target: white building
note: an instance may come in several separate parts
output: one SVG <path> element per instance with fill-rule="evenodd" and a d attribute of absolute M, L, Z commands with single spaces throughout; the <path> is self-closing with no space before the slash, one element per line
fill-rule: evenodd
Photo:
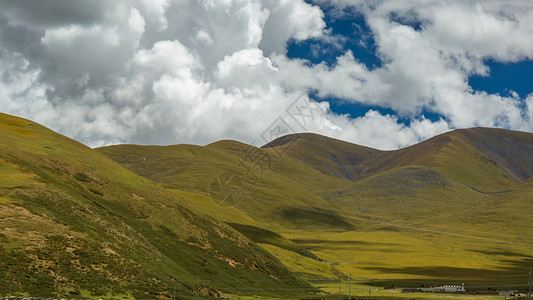
<path fill-rule="evenodd" d="M 461 285 L 446 285 L 439 287 L 438 288 L 438 289 L 442 289 L 446 292 L 465 292 L 464 283 Z"/>

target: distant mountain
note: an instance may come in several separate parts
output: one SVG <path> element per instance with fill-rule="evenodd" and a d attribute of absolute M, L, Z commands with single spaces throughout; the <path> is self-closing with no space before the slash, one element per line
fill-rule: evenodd
<path fill-rule="evenodd" d="M 474 128 L 457 131 L 473 143 L 475 147 L 508 173 L 511 177 L 517 181 L 523 181 L 533 176 L 533 135 L 530 133 L 513 131 L 500 129 L 478 128 Z"/>
<path fill-rule="evenodd" d="M 92 298 L 173 298 L 175 286 L 177 298 L 227 298 L 254 297 L 288 299 L 337 296 L 340 282 L 343 293 L 347 291 L 348 275 L 352 274 L 353 291 L 362 292 L 387 286 L 412 287 L 462 283 L 469 289 L 526 289 L 528 266 L 533 263 L 533 134 L 499 129 L 475 128 L 448 132 L 407 148 L 391 151 L 381 151 L 314 134 L 302 133 L 279 138 L 259 148 L 227 139 L 204 146 L 186 145 L 164 146 L 119 145 L 92 149 L 27 120 L 0 113 L 0 290 L 10 287 L 17 296 Z M 379 296 L 396 297 L 394 293 L 380 290 Z"/>
<path fill-rule="evenodd" d="M 386 152 L 378 150 L 315 134 L 309 133 L 300 133 L 281 137 L 261 147 L 264 149 L 271 149 L 287 155 L 327 175 L 353 180 L 359 178 L 369 171 L 369 164 L 375 161 L 386 154 Z"/>
<path fill-rule="evenodd" d="M 288 295 L 306 295 L 313 290 L 310 285 L 295 278 L 291 272 L 269 253 L 227 225 L 214 219 L 191 205 L 186 199 L 196 195 L 166 189 L 124 168 L 99 152 L 27 120 L 0 113 L 0 284 L 3 292 L 10 288 L 11 294 L 44 297 L 107 298 L 171 298 L 175 295 L 179 298 L 214 297 L 261 294 L 273 297 Z"/>
<path fill-rule="evenodd" d="M 394 151 L 381 151 L 313 134 L 299 134 L 282 137 L 263 146 L 262 148 L 276 149 L 326 174 L 353 180 L 361 179 L 392 169 L 415 165 L 431 168 L 469 184 L 476 188 L 489 191 L 497 191 L 505 188 L 517 181 L 521 181 L 533 176 L 533 155 L 527 155 L 533 152 L 533 134 L 500 129 L 478 128 L 470 128 L 446 133 L 409 147 Z"/>
<path fill-rule="evenodd" d="M 310 133 L 300 133 L 279 138 L 259 148 L 232 141 L 221 141 L 203 147 L 190 145 L 160 146 L 119 145 L 96 149 L 138 174 L 167 188 L 190 192 L 204 197 L 194 197 L 190 200 L 202 210 L 230 225 L 274 254 L 301 278 L 312 281 L 318 278 L 330 278 L 356 273 L 371 279 L 364 284 L 373 286 L 427 284 L 443 284 L 451 276 L 480 288 L 500 284 L 520 288 L 525 286 L 512 274 L 527 272 L 525 265 L 533 261 L 530 251 L 533 246 L 533 207 L 531 181 L 533 162 L 533 134 L 499 129 L 473 128 L 449 132 L 409 147 L 393 151 L 382 151 Z M 220 194 L 215 188 L 217 182 L 230 183 L 233 189 Z M 383 253 L 383 245 L 396 244 Z M 242 196 L 233 198 L 235 190 Z M 499 275 L 504 281 L 494 281 Z"/>
<path fill-rule="evenodd" d="M 269 227 L 294 228 L 303 226 L 336 228 L 341 223 L 343 228 L 352 228 L 352 224 L 336 214 L 336 208 L 314 193 L 313 189 L 321 192 L 334 182 L 342 186 L 347 183 L 343 180 L 331 177 L 324 174 L 288 157 L 280 157 L 273 153 L 269 153 L 257 148 L 234 141 L 221 141 L 203 147 L 187 145 L 165 146 L 145 146 L 123 145 L 104 147 L 97 150 L 138 174 L 161 184 L 167 188 L 191 191 L 214 199 L 201 208 L 209 212 L 217 213 L 219 206 L 225 207 L 239 204 L 239 211 L 242 222 L 251 225 L 267 223 Z M 230 177 L 233 185 L 243 187 L 244 195 L 236 199 L 230 198 L 223 202 L 216 193 L 211 193 L 215 180 L 227 181 Z M 314 214 L 313 210 L 328 211 L 330 215 Z M 219 216 L 225 221 L 231 222 L 235 220 L 233 215 L 229 218 Z M 221 201 L 220 205 L 216 205 L 216 201 Z M 285 218 L 289 215 L 299 216 Z"/>

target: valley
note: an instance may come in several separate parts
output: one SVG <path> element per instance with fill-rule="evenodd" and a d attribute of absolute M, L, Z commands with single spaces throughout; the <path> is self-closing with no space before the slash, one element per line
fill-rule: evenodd
<path fill-rule="evenodd" d="M 339 291 L 347 297 L 351 275 L 352 296 L 407 297 L 398 289 L 464 284 L 468 291 L 527 290 L 528 270 L 533 263 L 533 180 L 533 134 L 495 129 L 476 128 L 449 132 L 410 147 L 392 151 L 381 151 L 309 133 L 278 139 L 260 148 L 234 141 L 224 140 L 204 146 L 186 145 L 162 146 L 119 145 L 92 149 L 27 120 L 1 114 L 0 119 L 0 256 L 0 283 L 4 289 L 9 284 L 18 296 L 126 298 L 172 298 L 175 292 L 180 299 L 207 298 L 247 299 L 256 297 L 283 299 L 336 298 Z M 437 295 L 413 293 L 409 298 L 431 299 Z"/>

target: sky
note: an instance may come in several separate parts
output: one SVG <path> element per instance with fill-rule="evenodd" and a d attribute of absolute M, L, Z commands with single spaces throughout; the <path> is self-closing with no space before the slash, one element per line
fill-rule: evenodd
<path fill-rule="evenodd" d="M 169 145 L 185 143 L 204 145 L 222 139 L 232 139 L 259 146 L 277 137 L 291 133 L 312 132 L 383 150 L 405 147 L 450 130 L 477 126 L 494 127 L 533 132 L 533 1 L 402 0 L 100 0 L 0 0 L 0 112 L 28 118 L 92 147 L 122 143 Z"/>

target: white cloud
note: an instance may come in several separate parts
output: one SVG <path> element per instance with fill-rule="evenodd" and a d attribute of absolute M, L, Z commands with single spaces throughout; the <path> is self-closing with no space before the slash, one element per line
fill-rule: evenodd
<path fill-rule="evenodd" d="M 134 8 L 132 8 L 128 20 L 128 24 L 131 29 L 136 32 L 142 35 L 144 33 L 145 29 L 145 20 L 140 13 L 138 9 Z"/>
<path fill-rule="evenodd" d="M 533 11 L 529 10 L 515 9 L 511 7 L 494 6 L 489 2 L 485 5 L 481 3 L 458 2 L 451 5 L 442 6 L 436 11 L 429 12 L 427 17 L 431 19 L 431 23 L 425 31 L 428 39 L 440 48 L 455 53 L 467 53 L 477 58 L 490 57 L 503 61 L 514 61 L 525 58 L 533 58 L 533 41 L 529 38 L 533 33 L 533 22 L 530 21 L 533 16 Z"/>
<path fill-rule="evenodd" d="M 349 49 L 340 55 L 332 68 L 325 64 L 311 65 L 303 60 L 289 59 L 286 55 L 287 41 L 320 40 L 339 49 L 345 40 L 327 30 L 322 9 L 302 0 L 192 0 L 80 1 L 78 6 L 52 0 L 46 4 L 55 9 L 40 13 L 42 1 L 3 1 L 0 7 L 0 110 L 31 118 L 65 134 L 93 146 L 119 142 L 167 144 L 178 143 L 207 143 L 227 137 L 258 145 L 262 144 L 261 134 L 278 118 L 283 118 L 295 130 L 307 130 L 382 149 L 392 149 L 412 144 L 455 127 L 494 126 L 532 130 L 533 99 L 520 99 L 518 95 L 501 96 L 474 91 L 467 85 L 470 74 L 489 74 L 483 60 L 489 58 L 507 62 L 533 57 L 533 7 L 532 2 L 470 1 L 360 1 L 336 0 L 328 3 L 339 7 L 353 6 L 365 16 L 376 42 L 378 53 L 384 64 L 370 71 Z M 285 111 L 298 96 L 312 89 L 321 97 L 337 97 L 350 101 L 393 109 L 399 116 L 380 114 L 376 109 L 356 118 L 331 112 L 326 101 L 319 104 L 326 113 L 316 117 L 302 129 Z M 420 30 L 391 19 L 392 12 L 409 22 L 423 22 Z M 432 121 L 420 116 L 421 110 L 443 114 L 444 119 Z M 407 126 L 398 118 L 409 119 Z"/>
<path fill-rule="evenodd" d="M 148 18 L 153 21 L 157 25 L 157 29 L 160 31 L 164 30 L 168 28 L 168 21 L 165 15 L 167 9 L 169 5 L 168 0 L 139 0 L 139 5 Z"/>
<path fill-rule="evenodd" d="M 468 86 L 468 77 L 473 74 L 488 75 L 488 69 L 483 63 L 484 58 L 507 62 L 512 62 L 522 59 L 532 59 L 533 41 L 527 37 L 532 35 L 533 25 L 532 18 L 533 6 L 532 2 L 516 2 L 512 5 L 499 1 L 478 2 L 470 1 L 450 1 L 445 3 L 434 1 L 386 1 L 378 2 L 340 0 L 335 2 L 340 8 L 354 6 L 365 13 L 366 19 L 374 35 L 379 55 L 383 61 L 383 67 L 370 71 L 355 60 L 349 51 L 343 56 L 338 58 L 337 64 L 330 70 L 324 65 L 308 67 L 303 61 L 290 61 L 283 57 L 278 58 L 279 64 L 287 64 L 287 68 L 280 67 L 288 85 L 318 89 L 318 95 L 339 97 L 356 102 L 392 108 L 402 116 L 411 118 L 426 110 L 444 115 L 453 127 L 486 126 L 497 126 L 517 129 L 523 122 L 521 115 L 520 101 L 514 96 L 505 97 L 474 91 Z M 417 21 L 421 23 L 421 29 L 401 24 L 390 17 L 395 14 L 411 16 L 410 22 Z M 297 73 L 305 76 L 296 77 Z"/>
<path fill-rule="evenodd" d="M 141 67 L 152 72 L 164 74 L 179 74 L 185 69 L 199 69 L 203 67 L 195 56 L 182 44 L 177 40 L 172 41 L 162 41 L 155 43 L 151 49 L 146 50 L 142 49 L 136 52 L 132 61 L 134 65 Z"/>
<path fill-rule="evenodd" d="M 0 103 L 2 111 L 8 112 L 14 114 L 24 116 L 30 116 L 39 110 L 48 103 L 45 95 L 46 87 L 39 82 L 39 70 L 32 68 L 29 61 L 24 58 L 20 53 L 10 53 L 4 50 L 0 49 Z"/>
<path fill-rule="evenodd" d="M 292 38 L 298 41 L 322 36 L 326 25 L 323 19 L 324 15 L 322 11 L 319 7 L 311 5 L 303 1 L 285 0 L 272 1 L 273 6 L 269 7 L 270 12 L 270 17 L 266 21 L 261 48 L 268 55 L 274 52 L 284 54 L 286 51 L 286 42 Z"/>
<path fill-rule="evenodd" d="M 200 29 L 196 31 L 195 37 L 194 39 L 199 42 L 201 42 L 209 46 L 212 46 L 214 43 L 209 33 L 205 30 Z"/>
<path fill-rule="evenodd" d="M 230 56 L 226 56 L 218 65 L 216 70 L 218 86 L 237 88 L 243 90 L 256 90 L 264 91 L 269 89 L 272 84 L 276 84 L 277 69 L 274 68 L 270 59 L 265 57 L 260 49 L 254 48 L 250 49 L 245 49 L 234 53 Z"/>

